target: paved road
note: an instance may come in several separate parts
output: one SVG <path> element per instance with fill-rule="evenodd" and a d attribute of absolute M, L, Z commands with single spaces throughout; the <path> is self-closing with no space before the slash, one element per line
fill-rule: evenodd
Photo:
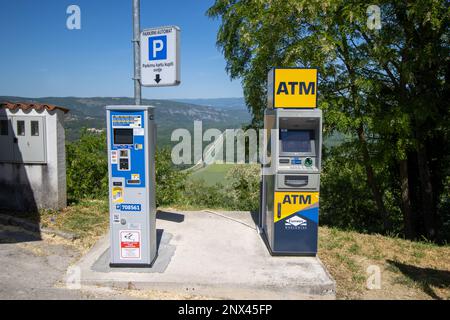
<path fill-rule="evenodd" d="M 0 299 L 94 299 L 129 298 L 126 294 L 112 290 L 101 291 L 97 290 L 75 290 L 67 289 L 65 285 L 61 280 L 70 264 L 78 258 L 79 254 L 76 249 L 55 239 L 42 240 L 34 234 L 26 232 L 19 228 L 0 225 Z"/>

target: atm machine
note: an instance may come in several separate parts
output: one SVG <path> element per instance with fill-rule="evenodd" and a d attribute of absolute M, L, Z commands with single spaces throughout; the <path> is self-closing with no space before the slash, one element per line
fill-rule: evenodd
<path fill-rule="evenodd" d="M 156 128 L 154 118 L 154 108 L 150 106 L 130 106 L 107 106 L 107 133 L 109 176 L 110 241 L 111 239 L 110 254 L 110 267 L 151 267 L 157 255 L 156 236 L 155 171 L 155 160 Z"/>
<path fill-rule="evenodd" d="M 265 136 L 264 145 L 266 149 L 262 163 L 262 182 L 259 229 L 272 255 L 316 255 L 318 243 L 318 228 L 322 133 L 322 110 L 314 108 L 269 108 L 265 110 L 264 120 Z"/>

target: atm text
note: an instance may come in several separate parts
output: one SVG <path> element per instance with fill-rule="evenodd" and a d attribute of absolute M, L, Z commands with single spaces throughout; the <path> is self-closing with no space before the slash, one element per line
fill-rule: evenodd
<path fill-rule="evenodd" d="M 280 82 L 277 89 L 277 95 L 283 94 L 288 95 L 293 95 L 297 94 L 302 95 L 315 94 L 315 82 L 309 82 L 308 85 L 304 82 Z"/>
<path fill-rule="evenodd" d="M 284 199 L 283 200 L 283 204 L 311 204 L 311 195 L 303 196 L 305 195 L 285 195 Z M 298 198 L 298 202 L 297 200 Z"/>

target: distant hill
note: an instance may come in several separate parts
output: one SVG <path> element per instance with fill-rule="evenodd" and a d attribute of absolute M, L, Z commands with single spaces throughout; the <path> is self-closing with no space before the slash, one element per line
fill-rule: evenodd
<path fill-rule="evenodd" d="M 205 106 L 207 106 L 215 108 L 219 108 L 225 110 L 247 110 L 244 98 L 225 98 L 203 99 L 174 99 L 174 101 Z"/>
<path fill-rule="evenodd" d="M 195 101 L 187 99 L 185 101 L 155 100 L 143 99 L 142 104 L 155 106 L 156 110 L 157 133 L 158 145 L 167 145 L 171 144 L 170 137 L 173 130 L 179 128 L 185 128 L 192 132 L 193 130 L 193 121 L 198 120 L 203 121 L 204 130 L 208 128 L 217 128 L 221 130 L 228 128 L 239 128 L 244 124 L 249 123 L 251 119 L 249 112 L 242 106 L 238 108 L 238 104 L 234 104 L 233 113 L 226 109 L 228 99 L 204 99 L 205 101 L 218 100 L 214 105 L 206 104 L 199 105 L 188 101 Z M 95 97 L 91 98 L 63 97 L 55 97 L 33 98 L 6 96 L 0 96 L 0 101 L 8 101 L 15 102 L 19 101 L 26 102 L 46 103 L 68 108 L 71 111 L 67 114 L 65 123 L 66 131 L 66 138 L 70 141 L 77 139 L 80 134 L 80 129 L 84 127 L 87 128 L 104 129 L 106 125 L 104 106 L 109 105 L 125 105 L 134 104 L 134 100 L 130 98 Z"/>

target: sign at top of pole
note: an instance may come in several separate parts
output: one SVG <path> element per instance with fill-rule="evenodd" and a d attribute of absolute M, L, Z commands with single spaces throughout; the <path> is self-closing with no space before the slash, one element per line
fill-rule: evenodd
<path fill-rule="evenodd" d="M 140 45 L 141 47 L 141 85 L 146 87 L 165 86 L 174 86 L 180 84 L 179 50 L 180 32 L 180 28 L 176 26 L 157 27 L 159 28 L 144 29 L 141 33 Z"/>

